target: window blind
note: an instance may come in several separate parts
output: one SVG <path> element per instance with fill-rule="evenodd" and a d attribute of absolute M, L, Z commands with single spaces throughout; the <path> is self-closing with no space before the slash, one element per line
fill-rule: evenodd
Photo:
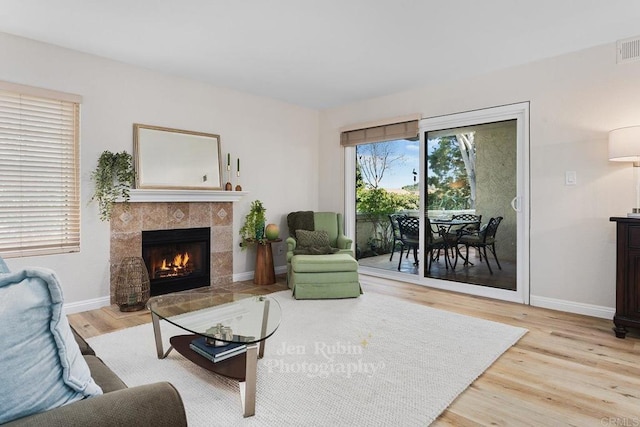
<path fill-rule="evenodd" d="M 30 94 L 38 93 L 38 89 L 9 84 L 0 85 L 0 253 L 5 257 L 37 255 L 79 251 L 80 243 L 79 135 L 79 102 L 74 102 L 67 93 L 57 97 L 49 90 L 40 90 L 46 97 Z"/>
<path fill-rule="evenodd" d="M 369 126 L 356 129 L 352 129 L 341 132 L 341 146 L 355 146 L 360 144 L 364 144 L 405 139 L 415 139 L 418 137 L 419 123 L 417 118 L 412 120 L 402 121 L 374 126 Z"/>

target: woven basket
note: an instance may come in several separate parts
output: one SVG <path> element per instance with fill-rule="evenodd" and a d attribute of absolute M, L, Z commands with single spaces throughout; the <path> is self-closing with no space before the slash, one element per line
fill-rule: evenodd
<path fill-rule="evenodd" d="M 119 266 L 116 281 L 116 293 L 115 300 L 121 311 L 126 312 L 143 310 L 150 296 L 150 281 L 146 267 L 142 258 L 138 257 L 127 257 L 122 260 Z"/>

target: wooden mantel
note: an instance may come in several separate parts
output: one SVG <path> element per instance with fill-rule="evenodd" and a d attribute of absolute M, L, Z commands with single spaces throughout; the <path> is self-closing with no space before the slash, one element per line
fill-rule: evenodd
<path fill-rule="evenodd" d="M 132 189 L 130 192 L 130 202 L 134 203 L 137 202 L 236 202 L 249 193 L 244 191 L 199 190 L 184 190 L 152 189 Z"/>

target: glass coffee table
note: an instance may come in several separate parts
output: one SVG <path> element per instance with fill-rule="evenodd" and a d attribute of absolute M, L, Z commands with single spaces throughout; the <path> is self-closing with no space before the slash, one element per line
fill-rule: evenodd
<path fill-rule="evenodd" d="M 257 359 L 263 357 L 266 340 L 277 330 L 281 317 L 281 311 L 279 303 L 267 295 L 253 295 L 237 293 L 222 293 L 205 290 L 198 290 L 167 294 L 150 298 L 146 306 L 151 312 L 158 359 L 164 359 L 173 348 L 184 357 L 203 368 L 223 376 L 236 379 L 240 382 L 240 391 L 244 417 L 255 415 Z M 215 363 L 190 349 L 191 342 L 198 337 L 205 337 L 211 344 L 242 343 L 246 344 L 246 352 Z M 170 348 L 164 353 L 159 320 L 165 320 L 189 333 L 170 337 Z M 224 333 L 219 333 L 222 326 Z"/>

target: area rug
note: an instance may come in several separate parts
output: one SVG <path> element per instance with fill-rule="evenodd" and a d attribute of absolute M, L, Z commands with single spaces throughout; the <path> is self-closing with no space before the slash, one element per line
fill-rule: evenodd
<path fill-rule="evenodd" d="M 256 415 L 245 420 L 242 415 L 238 383 L 209 372 L 190 362 L 173 350 L 164 360 L 157 359 L 151 324 L 143 325 L 88 339 L 98 356 L 130 386 L 168 380 L 178 389 L 184 401 L 190 426 L 232 425 L 261 426 L 331 426 L 380 425 L 425 426 L 435 420 L 442 411 L 499 357 L 526 333 L 525 329 L 439 310 L 387 296 L 367 293 L 356 299 L 332 300 L 294 300 L 289 290 L 270 294 L 282 306 L 282 320 L 279 328 L 267 342 L 264 358 L 258 361 Z M 184 332 L 166 322 L 161 322 L 166 350 L 169 337 Z"/>

